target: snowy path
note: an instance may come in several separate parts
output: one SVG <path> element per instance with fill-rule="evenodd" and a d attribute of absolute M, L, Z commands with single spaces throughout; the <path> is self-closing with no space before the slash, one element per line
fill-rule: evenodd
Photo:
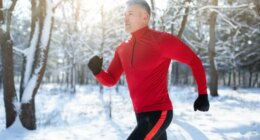
<path fill-rule="evenodd" d="M 175 121 L 176 122 L 171 124 L 167 131 L 168 133 L 168 138 L 171 140 L 209 140 L 205 134 L 200 130 L 196 127 L 191 124 L 177 118 Z"/>
<path fill-rule="evenodd" d="M 173 115 L 173 120 L 171 124 L 167 130 L 168 139 L 171 140 L 205 140 L 209 140 L 205 134 L 195 126 L 194 126 L 191 124 L 182 120 L 180 116 Z M 112 101 L 116 104 L 120 104 L 126 97 L 125 97 L 120 94 L 115 94 L 112 98 L 116 100 Z M 125 101 L 127 105 L 132 103 L 129 101 Z M 130 130 L 128 134 L 132 133 L 131 132 Z M 124 127 L 126 126 L 121 126 Z"/>
<path fill-rule="evenodd" d="M 127 90 L 124 86 L 119 89 L 120 93 L 116 93 L 114 89 L 105 89 L 103 101 L 100 98 L 97 87 L 80 87 L 74 96 L 58 89 L 53 89 L 53 85 L 50 88 L 46 87 L 36 96 L 37 124 L 38 127 L 36 131 L 29 131 L 25 130 L 19 126 L 19 122 L 10 129 L 4 130 L 4 115 L 3 101 L 0 99 L 0 139 L 15 140 L 47 140 L 51 139 L 74 140 L 102 140 L 106 139 L 113 140 L 125 140 L 134 128 L 136 124 L 135 116 L 132 107 L 131 101 Z M 218 98 L 210 98 L 211 102 L 211 108 L 209 112 L 194 112 L 192 106 L 196 96 L 191 88 L 186 88 L 180 87 L 172 89 L 174 94 L 170 93 L 174 106 L 174 112 L 173 121 L 167 130 L 168 140 L 256 140 L 260 140 L 260 121 L 258 118 L 260 115 L 260 90 L 240 90 L 239 93 L 225 89 L 220 91 L 222 96 Z M 112 98 L 112 120 L 108 116 L 108 111 L 107 104 L 109 101 L 109 93 Z M 0 94 L 1 99 L 3 94 Z"/>

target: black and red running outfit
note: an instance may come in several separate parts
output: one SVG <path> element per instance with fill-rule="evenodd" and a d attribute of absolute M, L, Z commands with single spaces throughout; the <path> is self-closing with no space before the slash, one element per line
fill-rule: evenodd
<path fill-rule="evenodd" d="M 112 86 L 116 84 L 120 77 L 123 72 L 125 73 L 131 98 L 133 104 L 134 110 L 137 114 L 146 112 L 150 112 L 161 111 L 161 112 L 168 111 L 173 109 L 168 93 L 167 86 L 167 75 L 170 62 L 173 59 L 186 64 L 191 68 L 194 77 L 196 81 L 199 94 L 207 94 L 206 78 L 204 69 L 202 65 L 201 61 L 193 51 L 184 43 L 176 37 L 170 34 L 163 32 L 161 32 L 150 29 L 147 26 L 131 34 L 132 35 L 130 39 L 126 41 L 121 43 L 116 49 L 113 59 L 107 70 L 108 71 L 100 70 L 102 71 L 95 76 L 97 80 L 104 85 L 108 86 Z M 157 123 L 153 124 L 156 125 Z"/>

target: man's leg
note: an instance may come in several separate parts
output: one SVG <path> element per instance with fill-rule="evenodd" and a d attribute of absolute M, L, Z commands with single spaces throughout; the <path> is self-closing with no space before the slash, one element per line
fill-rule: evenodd
<path fill-rule="evenodd" d="M 160 140 L 167 140 L 167 134 L 165 130 L 162 135 L 161 133 L 161 136 L 157 139 Z"/>
<path fill-rule="evenodd" d="M 127 140 L 167 140 L 166 129 L 169 125 L 171 123 L 172 117 L 172 110 L 168 110 L 170 111 L 156 111 L 150 112 L 138 113 L 136 114 L 137 120 L 137 125 L 133 132 L 130 135 Z"/>

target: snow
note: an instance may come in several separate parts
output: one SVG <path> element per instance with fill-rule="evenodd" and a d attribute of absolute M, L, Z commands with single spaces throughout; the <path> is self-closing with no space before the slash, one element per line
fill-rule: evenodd
<path fill-rule="evenodd" d="M 17 48 L 19 47 L 13 46 L 13 50 L 20 54 L 25 55 L 25 51 L 21 49 Z M 12 38 L 12 40 L 13 40 L 13 39 Z"/>
<path fill-rule="evenodd" d="M 43 49 L 47 49 L 46 48 L 48 44 L 50 33 L 51 29 L 52 15 L 53 15 L 52 11 L 52 7 L 51 0 L 46 0 L 46 16 L 44 22 L 43 31 L 41 39 L 41 46 Z"/>
<path fill-rule="evenodd" d="M 253 43 L 251 42 L 253 41 L 249 40 L 246 42 L 250 45 Z"/>
<path fill-rule="evenodd" d="M 36 7 L 39 7 L 40 1 L 41 0 L 36 0 Z"/>
<path fill-rule="evenodd" d="M 1 29 L 2 30 L 4 31 L 2 32 L 6 32 L 7 30 L 6 24 L 0 24 L 1 26 L 0 25 Z"/>
<path fill-rule="evenodd" d="M 22 86 L 26 89 L 24 89 L 24 93 L 22 99 L 22 103 L 27 103 L 31 100 L 33 93 L 33 91 L 37 83 L 37 78 L 40 71 L 43 65 L 44 55 L 43 49 L 44 50 L 45 50 L 48 44 L 49 36 L 50 36 L 52 17 L 52 9 L 51 0 L 46 0 L 46 16 L 44 22 L 43 31 L 42 29 L 41 43 L 40 48 L 42 49 L 40 53 L 41 53 L 41 58 L 36 70 L 34 71 L 32 76 L 31 76 L 32 72 L 32 67 L 34 62 L 35 52 L 36 54 L 37 43 L 39 36 L 39 22 L 36 22 L 35 30 L 30 46 L 25 52 L 27 53 L 26 57 L 27 59 L 25 76 L 24 81 L 24 85 Z"/>
<path fill-rule="evenodd" d="M 21 103 L 15 98 L 14 97 L 12 102 L 14 106 L 16 112 L 19 114 L 21 109 Z"/>
<path fill-rule="evenodd" d="M 24 136 L 28 134 L 28 130 L 25 129 L 22 125 L 19 118 L 17 116 L 14 123 L 12 126 L 11 126 L 6 130 L 5 131 L 5 132 L 0 134 L 0 138 L 4 140 L 7 140 L 12 139 L 10 140 L 14 139 L 13 140 L 16 138 L 17 139 Z"/>
<path fill-rule="evenodd" d="M 219 11 L 215 9 L 210 9 L 210 10 L 215 12 L 218 13 L 219 16 L 226 22 L 234 29 L 235 29 L 239 28 L 231 22 L 232 20 L 228 17 L 223 14 Z"/>
<path fill-rule="evenodd" d="M 30 43 L 30 47 L 25 50 L 24 51 L 26 55 L 26 61 L 27 61 L 25 69 L 25 73 L 24 80 L 23 85 L 24 83 L 23 87 L 26 87 L 29 81 L 32 71 L 32 67 L 34 62 L 34 57 L 36 56 L 34 56 L 36 52 L 37 43 L 39 36 L 39 22 L 36 22 L 35 24 L 35 28 L 34 33 L 32 39 Z"/>
<path fill-rule="evenodd" d="M 250 7 L 248 8 L 253 8 L 255 5 L 252 3 L 248 3 L 250 4 L 244 4 L 231 6 L 221 5 L 216 6 L 210 5 L 204 6 L 198 9 L 198 11 L 204 10 L 207 9 L 213 9 L 211 8 L 218 9 L 230 9 L 243 8 Z"/>
<path fill-rule="evenodd" d="M 76 95 L 68 93 L 58 85 L 42 85 L 36 98 L 36 106 L 37 130 L 33 131 L 29 131 L 22 128 L 19 120 L 16 120 L 15 124 L 9 128 L 5 129 L 3 100 L 0 100 L 0 139 L 17 140 L 45 140 L 52 139 L 75 140 L 101 140 L 105 139 L 118 140 L 126 139 L 136 125 L 136 121 L 131 102 L 128 92 L 127 87 L 119 86 L 119 93 L 116 93 L 115 88 L 104 88 L 103 102 L 100 95 L 98 86 L 78 86 Z M 193 112 L 193 103 L 197 96 L 194 87 L 171 87 L 170 96 L 174 106 L 174 112 L 173 121 L 167 130 L 168 140 L 256 140 L 260 139 L 260 88 L 245 89 L 241 89 L 234 91 L 228 88 L 219 88 L 219 97 L 215 98 L 211 97 L 209 98 L 211 105 L 209 112 Z M 112 105 L 112 119 L 109 118 L 108 111 L 108 103 L 111 101 Z M 4 98 L 1 93 L 0 98 Z M 111 94 L 111 100 L 109 96 Z"/>
<path fill-rule="evenodd" d="M 9 9 L 12 5 L 13 1 L 11 0 L 4 0 L 3 3 L 4 10 L 5 9 Z"/>
<path fill-rule="evenodd" d="M 29 103 L 31 99 L 33 94 L 33 90 L 34 90 L 37 84 L 37 80 L 38 78 L 37 74 L 34 74 L 28 83 L 24 90 L 24 94 L 23 94 L 21 102 L 24 103 Z"/>
<path fill-rule="evenodd" d="M 248 5 L 250 9 L 253 9 L 257 6 L 253 3 L 249 3 L 249 5 Z"/>

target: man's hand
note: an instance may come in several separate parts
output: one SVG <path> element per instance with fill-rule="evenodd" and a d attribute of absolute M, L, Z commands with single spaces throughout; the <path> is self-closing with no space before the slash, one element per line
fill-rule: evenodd
<path fill-rule="evenodd" d="M 89 69 L 91 70 L 94 75 L 96 75 L 102 70 L 103 58 L 104 57 L 100 57 L 96 55 L 90 59 L 88 65 Z"/>
<path fill-rule="evenodd" d="M 206 94 L 200 94 L 194 103 L 194 111 L 198 110 L 201 111 L 208 111 L 210 106 L 209 103 L 208 99 L 208 95 Z"/>

